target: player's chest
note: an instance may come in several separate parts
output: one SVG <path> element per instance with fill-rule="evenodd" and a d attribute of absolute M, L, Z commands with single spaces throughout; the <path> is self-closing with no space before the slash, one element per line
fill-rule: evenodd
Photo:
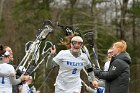
<path fill-rule="evenodd" d="M 73 68 L 82 69 L 85 65 L 85 60 L 79 57 L 78 58 L 72 57 L 64 57 L 63 61 L 62 59 L 62 64 L 60 64 L 64 67 L 68 68 L 72 68 L 73 70 Z"/>

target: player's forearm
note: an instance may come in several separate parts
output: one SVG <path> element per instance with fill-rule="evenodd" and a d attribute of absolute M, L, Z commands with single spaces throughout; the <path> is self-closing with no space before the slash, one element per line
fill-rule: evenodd
<path fill-rule="evenodd" d="M 10 80 L 12 85 L 16 85 L 20 83 L 21 83 L 22 79 L 20 78 L 16 79 L 16 77 L 12 77 L 14 76 L 10 77 Z"/>
<path fill-rule="evenodd" d="M 90 77 L 91 81 L 94 81 L 95 79 L 95 75 L 93 71 L 93 69 L 91 65 L 90 65 L 86 66 L 86 68 L 87 72 Z"/>
<path fill-rule="evenodd" d="M 53 59 L 55 55 L 54 54 L 50 54 L 48 57 L 48 61 L 47 59 L 48 63 L 48 67 L 52 67 L 57 66 L 57 64 Z"/>

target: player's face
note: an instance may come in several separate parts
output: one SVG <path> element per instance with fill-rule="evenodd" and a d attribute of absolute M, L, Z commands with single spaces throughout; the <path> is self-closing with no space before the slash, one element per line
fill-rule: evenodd
<path fill-rule="evenodd" d="M 13 52 L 11 48 L 9 47 L 8 47 L 4 49 L 10 53 L 10 58 L 9 56 L 10 61 L 13 61 Z"/>
<path fill-rule="evenodd" d="M 108 54 L 108 58 L 111 58 L 113 55 L 113 50 L 109 50 L 107 54 Z"/>
<path fill-rule="evenodd" d="M 71 47 L 72 51 L 77 52 L 79 52 L 83 44 L 83 42 L 73 41 L 71 43 Z"/>

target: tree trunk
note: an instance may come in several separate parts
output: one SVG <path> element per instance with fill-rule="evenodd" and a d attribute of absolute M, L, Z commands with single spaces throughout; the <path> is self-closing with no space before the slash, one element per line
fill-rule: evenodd
<path fill-rule="evenodd" d="M 0 5 L 0 23 L 2 19 L 3 8 L 4 0 L 1 0 Z"/>
<path fill-rule="evenodd" d="M 74 7 L 77 1 L 78 0 L 70 0 L 70 17 L 69 15 L 70 19 L 70 25 L 73 25 L 73 21 L 74 13 Z"/>
<path fill-rule="evenodd" d="M 125 18 L 127 11 L 127 5 L 129 0 L 122 0 L 123 2 L 122 6 L 121 7 L 121 13 L 120 26 L 120 39 L 126 40 L 125 39 Z"/>
<path fill-rule="evenodd" d="M 119 38 L 119 33 L 118 20 L 118 8 L 117 1 L 115 0 L 115 17 L 116 15 L 115 20 L 116 32 L 116 37 Z"/>

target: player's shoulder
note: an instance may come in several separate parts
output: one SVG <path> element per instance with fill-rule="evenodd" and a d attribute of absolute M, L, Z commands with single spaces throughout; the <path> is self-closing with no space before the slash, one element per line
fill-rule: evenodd
<path fill-rule="evenodd" d="M 3 63 L 3 67 L 4 66 L 8 68 L 13 68 L 14 70 L 14 68 L 11 64 Z"/>
<path fill-rule="evenodd" d="M 66 54 L 70 52 L 70 50 L 62 50 L 58 53 L 61 53 Z"/>
<path fill-rule="evenodd" d="M 81 52 L 81 54 L 83 57 L 87 57 L 87 55 L 85 53 Z"/>

